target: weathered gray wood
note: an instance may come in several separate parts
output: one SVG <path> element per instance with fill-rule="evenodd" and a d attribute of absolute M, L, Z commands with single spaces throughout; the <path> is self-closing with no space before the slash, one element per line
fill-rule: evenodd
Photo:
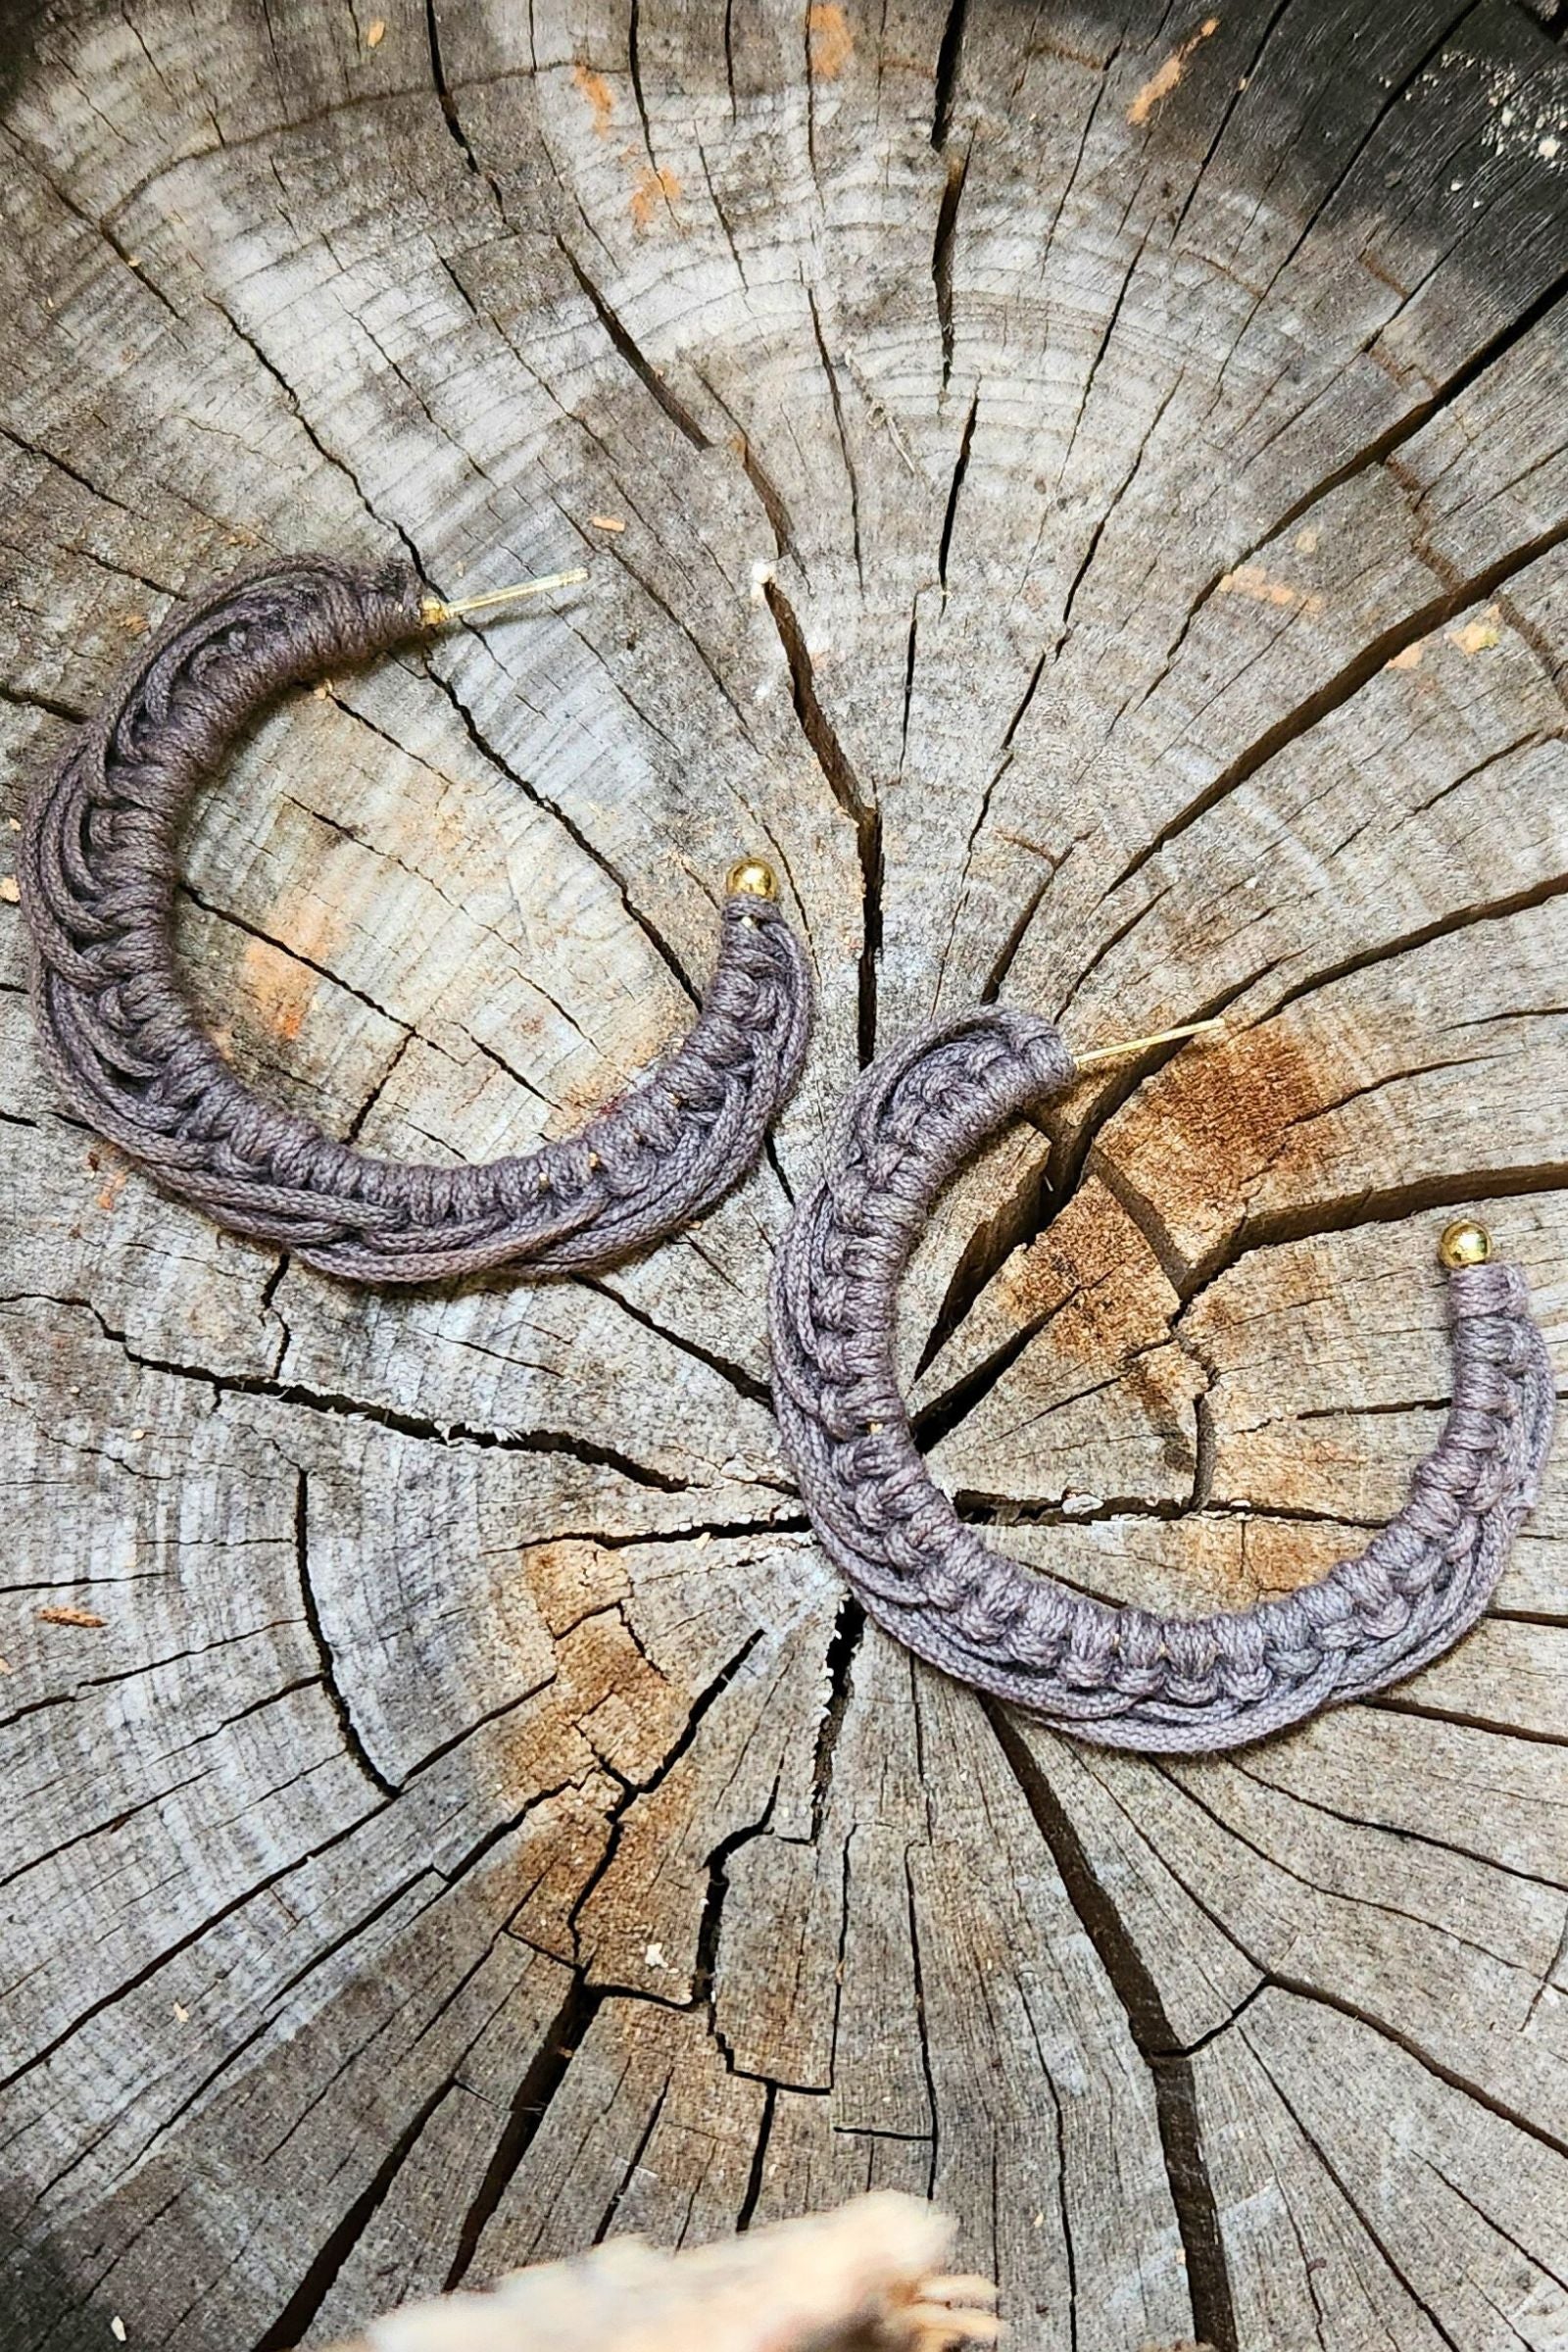
<path fill-rule="evenodd" d="M 904 1361 L 942 1476 L 1029 1559 L 1112 1595 L 1206 1608 L 1315 1577 L 1394 1506 L 1446 1389 L 1434 1230 L 1476 1204 L 1532 1272 L 1554 1348 L 1568 1347 L 1563 705 L 1568 650 L 1568 65 L 1523 0 L 1033 6 L 497 5 L 72 4 L 21 22 L 3 70 L 0 708 L 8 811 L 174 597 L 259 551 L 404 552 L 447 594 L 591 558 L 584 591 L 297 699 L 259 727 L 192 826 L 181 932 L 193 991 L 241 1069 L 378 1151 L 481 1156 L 569 1129 L 681 1027 L 708 965 L 718 878 L 741 850 L 775 860 L 821 981 L 812 1064 L 760 1176 L 698 1231 L 597 1284 L 384 1297 L 338 1290 L 167 1204 L 54 1107 L 31 1049 L 17 911 L 0 898 L 0 1324 L 9 1534 L 0 1633 L 0 2282 L 7 2352 L 129 2345 L 260 2352 L 347 2334 L 376 2307 L 636 2228 L 675 2244 L 885 2184 L 937 2193 L 1027 2352 L 1121 2352 L 1195 2333 L 1224 2352 L 1554 2343 L 1563 2330 L 1568 2104 L 1568 1521 L 1556 1482 L 1475 1638 L 1401 1690 L 1228 1762 L 1161 1767 L 1084 1752 L 943 1684 L 862 1628 L 808 1541 L 767 1410 L 762 1297 L 768 1250 L 858 1057 L 988 991 L 1058 1012 L 1082 1046 L 1224 1009 L 1223 1041 L 1101 1071 L 953 1188 L 906 1286 Z"/>

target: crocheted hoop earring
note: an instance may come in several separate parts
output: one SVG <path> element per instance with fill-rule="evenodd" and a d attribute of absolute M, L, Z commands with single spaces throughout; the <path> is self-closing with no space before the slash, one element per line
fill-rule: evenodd
<path fill-rule="evenodd" d="M 875 1620 L 909 1647 L 954 1676 L 1044 1715 L 1055 1728 L 1112 1747 L 1195 1753 L 1240 1745 L 1400 1678 L 1447 1648 L 1479 1616 L 1502 1569 L 1514 1532 L 1538 1494 L 1555 1414 L 1552 1373 L 1519 1269 L 1492 1262 L 1485 1229 L 1461 1222 L 1443 1236 L 1454 1367 L 1452 1403 L 1437 1446 L 1416 1471 L 1408 1501 L 1358 1559 L 1340 1564 L 1316 1585 L 1247 1610 L 1183 1620 L 1113 1606 L 1069 1590 L 992 1549 L 933 1483 L 917 1451 L 894 1367 L 895 1292 L 938 1191 L 976 1146 L 1023 1108 L 1063 1090 L 1076 1064 L 1054 1025 L 1024 1013 L 987 1005 L 933 1029 L 864 1072 L 845 1109 L 821 1179 L 802 1200 L 775 1261 L 770 1299 L 775 1409 L 817 1536 Z"/>
<path fill-rule="evenodd" d="M 360 570 L 306 557 L 270 564 L 228 582 L 152 638 L 112 704 L 88 725 L 28 810 L 17 878 L 32 944 L 33 999 L 48 1062 L 74 1107 L 164 1186 L 237 1233 L 285 1249 L 318 1270 L 363 1281 L 405 1284 L 514 1262 L 539 1275 L 597 1269 L 673 1231 L 714 1204 L 750 1167 L 802 1068 L 811 1012 L 808 972 L 766 865 L 748 859 L 730 872 L 715 971 L 685 1042 L 570 1140 L 478 1167 L 390 1163 L 334 1141 L 309 1121 L 267 1102 L 232 1072 L 198 1024 L 173 972 L 172 942 L 177 826 L 188 797 L 256 710 L 282 688 L 371 658 L 461 615 L 585 575 L 576 572 L 452 606 L 426 596 L 406 566 Z"/>

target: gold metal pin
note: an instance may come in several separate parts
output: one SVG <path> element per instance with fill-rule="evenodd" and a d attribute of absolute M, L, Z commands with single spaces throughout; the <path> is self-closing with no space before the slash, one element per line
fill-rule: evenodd
<path fill-rule="evenodd" d="M 438 628 L 468 614 L 501 607 L 585 581 L 589 575 L 586 566 L 579 566 L 466 599 L 447 601 L 431 596 L 422 599 L 420 609 L 422 623 L 429 628 Z"/>
<path fill-rule="evenodd" d="M 1221 1030 L 1224 1025 L 1222 1018 L 1214 1017 L 1075 1054 L 1073 1059 L 1080 1069 L 1096 1063 L 1125 1056 L 1149 1048 Z"/>

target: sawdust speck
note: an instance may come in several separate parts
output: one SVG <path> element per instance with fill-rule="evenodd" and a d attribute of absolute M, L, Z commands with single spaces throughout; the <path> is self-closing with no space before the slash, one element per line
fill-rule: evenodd
<path fill-rule="evenodd" d="M 813 0 L 808 11 L 808 34 L 810 70 L 813 75 L 824 80 L 836 80 L 854 53 L 854 39 L 843 8 L 826 0 Z"/>
<path fill-rule="evenodd" d="M 675 173 L 667 169 L 656 171 L 650 168 L 639 176 L 630 199 L 631 217 L 638 229 L 645 230 L 650 226 L 662 202 L 672 209 L 681 192 L 681 183 Z"/>
<path fill-rule="evenodd" d="M 1154 107 L 1178 86 L 1184 75 L 1189 58 L 1198 47 L 1218 29 L 1219 18 L 1210 17 L 1184 42 L 1139 89 L 1126 112 L 1126 121 L 1135 127 L 1147 122 Z"/>
<path fill-rule="evenodd" d="M 1450 641 L 1467 656 L 1494 648 L 1500 642 L 1501 632 L 1499 608 L 1494 605 L 1488 607 L 1477 616 L 1460 626 L 1447 631 Z"/>
<path fill-rule="evenodd" d="M 597 135 L 608 136 L 614 111 L 614 99 L 609 84 L 603 75 L 580 62 L 574 66 L 572 75 L 573 84 L 588 103 L 593 117 L 593 126 Z"/>

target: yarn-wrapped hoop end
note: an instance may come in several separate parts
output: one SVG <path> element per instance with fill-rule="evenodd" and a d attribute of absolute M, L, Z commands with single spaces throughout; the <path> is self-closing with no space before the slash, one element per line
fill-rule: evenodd
<path fill-rule="evenodd" d="M 477 1167 L 389 1162 L 333 1140 L 312 1122 L 267 1102 L 231 1070 L 199 1025 L 172 967 L 177 830 L 186 803 L 248 720 L 284 687 L 367 662 L 493 597 L 436 610 L 406 564 L 357 569 L 307 556 L 253 569 L 183 610 L 145 646 L 108 707 L 86 726 L 29 806 L 17 873 L 31 945 L 32 995 L 45 1055 L 60 1091 L 85 1121 L 172 1192 L 236 1233 L 275 1247 L 325 1273 L 370 1283 L 416 1283 L 512 1263 L 537 1276 L 597 1270 L 671 1233 L 711 1207 L 757 1161 L 769 1126 L 801 1075 L 812 997 L 806 957 L 776 897 L 733 886 L 722 901 L 717 962 L 694 1025 L 672 1052 L 571 1139 Z M 563 583 L 563 574 L 505 598 Z"/>
<path fill-rule="evenodd" d="M 976 1148 L 1018 1111 L 1066 1086 L 1075 1068 L 1054 1025 L 1004 1006 L 983 1006 L 932 1029 L 865 1070 L 842 1112 L 821 1178 L 802 1199 L 776 1257 L 769 1299 L 775 1409 L 817 1538 L 879 1625 L 934 1665 L 1090 1742 L 1148 1752 L 1201 1753 L 1240 1746 L 1399 1680 L 1451 1646 L 1487 1606 L 1519 1523 L 1538 1497 L 1555 1417 L 1553 1375 L 1520 1268 L 1493 1257 L 1485 1230 L 1462 1220 L 1443 1237 L 1453 1361 L 1453 1398 L 1437 1445 L 1415 1472 L 1406 1503 L 1358 1557 L 1338 1564 L 1317 1584 L 1244 1610 L 1184 1619 L 1111 1605 L 1068 1588 L 991 1547 L 933 1482 L 918 1452 L 894 1367 L 896 1291 L 939 1191 Z"/>

